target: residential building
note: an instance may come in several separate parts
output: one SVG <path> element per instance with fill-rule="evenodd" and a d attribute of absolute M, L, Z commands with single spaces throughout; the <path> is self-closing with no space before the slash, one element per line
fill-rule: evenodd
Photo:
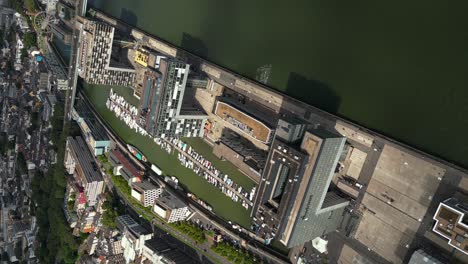
<path fill-rule="evenodd" d="M 80 128 L 87 144 L 92 152 L 95 156 L 101 155 L 108 151 L 110 147 L 111 142 L 104 127 L 95 117 L 88 103 L 81 98 L 76 98 L 72 113 L 72 118 L 76 121 Z"/>
<path fill-rule="evenodd" d="M 40 96 L 39 94 L 42 104 L 43 107 L 42 112 L 42 120 L 48 123 L 53 114 L 55 105 L 57 101 L 56 95 L 44 93 L 40 93 Z"/>
<path fill-rule="evenodd" d="M 194 263 L 193 259 L 184 254 L 180 251 L 169 246 L 165 241 L 160 238 L 154 238 L 149 240 L 145 241 L 143 249 L 143 263 L 166 264 L 177 264 Z"/>
<path fill-rule="evenodd" d="M 139 201 L 145 207 L 152 206 L 154 203 L 156 198 L 160 196 L 162 192 L 162 188 L 159 186 L 154 185 L 147 181 L 143 181 L 145 182 L 135 182 L 131 184 L 132 189 L 131 192 L 132 197 Z"/>
<path fill-rule="evenodd" d="M 143 171 L 135 166 L 130 160 L 126 158 L 120 150 L 116 149 L 110 151 L 108 157 L 110 162 L 113 167 L 113 171 L 114 175 L 118 175 L 123 177 L 128 183 L 130 186 L 134 182 L 141 182 L 141 178 Z"/>
<path fill-rule="evenodd" d="M 278 124 L 268 157 L 251 215 L 260 235 L 268 242 L 272 239 L 276 239 L 284 245 L 290 248 L 301 244 L 336 230 L 343 216 L 344 209 L 350 202 L 338 192 L 328 190 L 347 138 L 321 129 L 307 130 L 304 124 L 300 125 L 282 120 Z"/>
<path fill-rule="evenodd" d="M 96 212 L 95 208 L 93 207 L 86 207 L 84 210 L 80 211 L 78 216 L 79 220 L 76 227 L 75 226 L 75 230 L 79 230 L 82 233 L 90 233 L 95 231 L 98 225 L 101 215 L 100 213 Z"/>
<path fill-rule="evenodd" d="M 127 55 L 120 53 L 123 50 L 117 46 L 113 47 L 115 32 L 115 28 L 105 23 L 91 20 L 80 17 L 77 20 L 78 26 L 83 28 L 81 42 L 79 49 L 78 60 L 78 68 L 79 76 L 83 78 L 87 83 L 94 84 L 132 86 L 135 78 L 135 71 L 128 61 Z"/>
<path fill-rule="evenodd" d="M 95 161 L 85 142 L 82 137 L 67 137 L 64 163 L 68 173 L 73 174 L 75 179 L 84 190 L 86 196 L 87 204 L 92 207 L 96 204 L 98 196 L 104 191 L 104 183 L 103 178 Z"/>
<path fill-rule="evenodd" d="M 440 203 L 436 212 L 433 218 L 436 222 L 433 228 L 433 231 L 448 240 L 448 244 L 458 250 L 468 255 L 468 196 L 457 193 L 456 197 L 452 197 Z"/>
<path fill-rule="evenodd" d="M 48 90 L 49 82 L 49 72 L 46 66 L 43 62 L 39 62 L 41 63 L 38 63 L 38 73 L 37 86 L 37 90 L 47 91 Z"/>
<path fill-rule="evenodd" d="M 153 210 L 156 214 L 163 218 L 169 223 L 186 220 L 190 213 L 187 205 L 182 201 L 176 197 L 166 192 L 164 192 L 161 196 L 156 199 L 154 203 Z"/>
<path fill-rule="evenodd" d="M 14 16 L 15 21 L 17 25 L 20 29 L 22 32 L 26 32 L 26 30 L 29 30 L 29 26 L 27 21 L 26 18 L 19 13 L 15 13 Z"/>
<path fill-rule="evenodd" d="M 15 12 L 16 11 L 12 9 L 5 6 L 0 6 L 0 29 L 5 29 L 10 27 L 13 21 L 13 15 Z"/>
<path fill-rule="evenodd" d="M 147 130 L 149 134 L 155 137 L 201 137 L 203 134 L 203 128 L 207 119 L 207 115 L 196 107 L 196 105 L 188 96 L 184 98 L 185 92 L 190 70 L 190 65 L 173 58 L 161 56 L 157 56 L 154 63 L 154 69 L 149 68 L 144 74 L 142 92 L 140 98 L 139 112 L 140 120 L 138 120 L 141 126 Z"/>
<path fill-rule="evenodd" d="M 128 215 L 124 215 L 117 217 L 116 222 L 118 228 L 123 235 L 121 242 L 122 247 L 124 256 L 126 263 L 131 263 L 138 257 L 142 255 L 143 248 L 145 241 L 151 239 L 153 235 L 152 233 L 144 228 L 140 225 L 132 218 Z"/>

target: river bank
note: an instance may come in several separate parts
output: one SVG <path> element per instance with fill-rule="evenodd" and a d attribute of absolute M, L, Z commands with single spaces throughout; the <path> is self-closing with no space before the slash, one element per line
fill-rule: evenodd
<path fill-rule="evenodd" d="M 184 1 L 173 2 L 159 1 L 137 2 L 126 0 L 107 1 L 95 0 L 92 5 L 112 15 L 194 53 L 249 77 L 255 77 L 257 68 L 271 63 L 273 69 L 267 84 L 296 98 L 351 120 L 418 148 L 467 167 L 468 148 L 455 147 L 468 132 L 468 120 L 463 115 L 468 112 L 468 79 L 464 71 L 468 66 L 467 38 L 456 32 L 463 32 L 463 7 L 441 3 L 437 5 L 429 5 L 421 1 L 406 3 L 401 2 L 377 3 L 366 1 L 360 5 L 353 3 L 337 5 L 331 2 L 297 0 L 293 3 L 281 1 L 261 1 L 255 2 L 237 1 L 228 5 L 209 0 L 198 2 Z M 178 8 L 190 10 L 188 14 L 177 12 Z"/>

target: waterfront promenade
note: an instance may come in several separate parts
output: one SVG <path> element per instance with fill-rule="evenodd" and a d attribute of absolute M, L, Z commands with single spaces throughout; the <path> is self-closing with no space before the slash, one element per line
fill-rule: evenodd
<path fill-rule="evenodd" d="M 171 56 L 184 58 L 195 67 L 207 74 L 210 78 L 223 85 L 245 95 L 255 101 L 260 103 L 283 116 L 290 116 L 306 120 L 314 124 L 333 129 L 339 127 L 346 131 L 348 139 L 367 145 L 375 138 L 379 138 L 425 157 L 450 167 L 452 167 L 461 171 L 468 172 L 468 170 L 457 165 L 424 152 L 364 127 L 300 101 L 262 84 L 246 78 L 220 66 L 216 65 L 201 58 L 137 28 L 132 27 L 121 21 L 99 11 L 91 10 L 95 17 L 131 34 L 136 39 L 147 38 L 147 45 L 151 48 L 164 54 Z"/>

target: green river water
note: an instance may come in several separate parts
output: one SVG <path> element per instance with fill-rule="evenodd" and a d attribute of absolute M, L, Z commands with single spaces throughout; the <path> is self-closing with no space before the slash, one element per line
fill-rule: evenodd
<path fill-rule="evenodd" d="M 468 147 L 465 142 L 468 134 L 468 59 L 468 1 L 381 1 L 363 0 L 353 1 L 295 0 L 291 1 L 263 0 L 250 1 L 244 0 L 229 1 L 221 0 L 90 0 L 90 5 L 207 59 L 248 77 L 255 78 L 257 67 L 272 64 L 268 85 L 299 99 L 339 115 L 428 152 L 468 167 Z"/>

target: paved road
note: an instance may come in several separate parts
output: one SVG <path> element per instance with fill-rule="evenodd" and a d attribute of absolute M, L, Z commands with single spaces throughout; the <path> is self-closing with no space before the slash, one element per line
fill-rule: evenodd
<path fill-rule="evenodd" d="M 189 246 L 198 250 L 202 255 L 206 255 L 210 260 L 214 260 L 214 262 L 224 263 L 228 262 L 226 259 L 210 250 L 210 247 L 207 242 L 200 244 L 195 241 L 188 236 L 180 232 L 164 222 L 153 215 L 139 208 L 134 206 L 129 200 L 126 195 L 122 193 L 119 189 L 115 188 L 111 179 L 109 175 L 102 170 L 101 171 L 104 176 L 104 180 L 109 190 L 110 190 L 120 198 L 120 200 L 124 201 L 128 211 L 129 208 L 135 213 L 131 214 L 140 216 L 146 219 L 151 219 L 151 221 L 153 232 L 156 229 L 162 230 L 168 235 L 172 236 L 178 240 Z M 105 165 L 101 163 L 98 159 L 97 162 L 102 169 Z"/>

